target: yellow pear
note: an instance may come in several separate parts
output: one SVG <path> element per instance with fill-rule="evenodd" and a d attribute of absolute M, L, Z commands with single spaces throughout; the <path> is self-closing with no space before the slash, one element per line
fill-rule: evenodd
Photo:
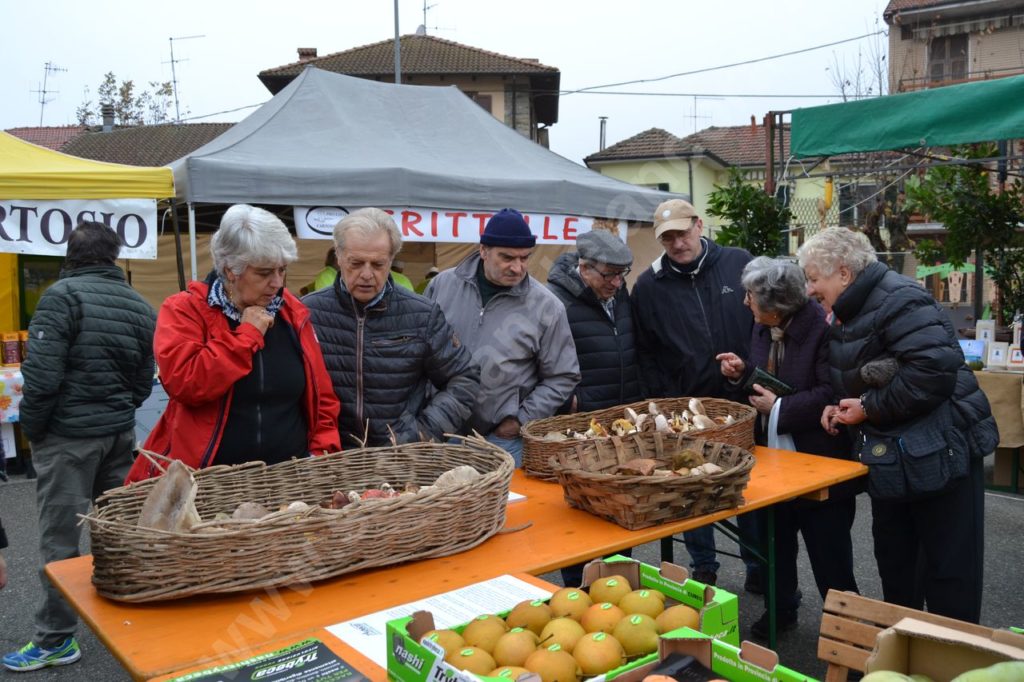
<path fill-rule="evenodd" d="M 581 624 L 585 630 L 589 633 L 600 631 L 611 633 L 617 623 L 626 615 L 624 611 L 614 604 L 605 602 L 603 603 L 596 603 L 589 608 L 583 615 L 581 619 Z"/>
<path fill-rule="evenodd" d="M 655 620 L 647 614 L 632 614 L 619 621 L 611 634 L 620 642 L 627 655 L 631 657 L 648 654 L 657 650 L 659 636 Z"/>
<path fill-rule="evenodd" d="M 502 666 L 497 668 L 486 675 L 488 677 L 496 677 L 508 680 L 516 680 L 522 675 L 530 673 L 530 671 L 522 667 L 516 666 Z"/>
<path fill-rule="evenodd" d="M 462 631 L 462 637 L 469 646 L 478 647 L 488 652 L 493 651 L 494 645 L 500 636 L 506 633 L 508 629 L 504 620 L 493 614 L 484 614 L 471 621 Z"/>
<path fill-rule="evenodd" d="M 555 592 L 549 602 L 553 617 L 570 617 L 578 622 L 582 616 L 583 612 L 593 604 L 593 599 L 585 592 L 575 587 L 565 587 Z"/>
<path fill-rule="evenodd" d="M 622 597 L 618 604 L 619 607 L 628 614 L 645 614 L 655 619 L 664 610 L 664 597 L 658 598 L 652 590 L 640 589 L 631 592 Z"/>
<path fill-rule="evenodd" d="M 688 627 L 695 630 L 699 630 L 699 615 L 698 611 L 684 604 L 678 604 L 667 609 L 657 616 L 656 620 L 657 628 L 660 635 L 683 627 Z"/>
<path fill-rule="evenodd" d="M 497 666 L 522 666 L 528 656 L 536 650 L 539 641 L 537 635 L 531 631 L 517 627 L 504 634 L 496 641 L 492 654 Z"/>
<path fill-rule="evenodd" d="M 547 646 L 553 643 L 559 644 L 565 651 L 572 653 L 576 643 L 586 632 L 580 623 L 568 617 L 554 618 L 545 626 L 540 635 L 540 646 Z"/>
<path fill-rule="evenodd" d="M 435 629 L 425 633 L 421 640 L 429 639 L 435 642 L 444 649 L 446 658 L 454 651 L 464 647 L 466 643 L 462 636 L 458 633 L 452 630 L 448 629 L 439 630 Z"/>
<path fill-rule="evenodd" d="M 446 658 L 447 662 L 458 669 L 482 675 L 486 674 L 496 667 L 493 657 L 486 651 L 477 647 L 465 647 L 453 653 L 450 657 Z"/>
<path fill-rule="evenodd" d="M 538 649 L 528 658 L 523 667 L 541 676 L 542 682 L 576 682 L 580 674 L 580 669 L 574 657 L 565 651 L 556 643 L 547 647 Z"/>
<path fill-rule="evenodd" d="M 506 623 L 509 628 L 514 628 L 518 627 L 528 629 L 539 635 L 543 628 L 552 619 L 552 608 L 543 600 L 526 600 L 516 605 L 506 617 Z"/>
<path fill-rule="evenodd" d="M 589 592 L 591 599 L 596 603 L 605 602 L 617 604 L 621 598 L 633 590 L 628 580 L 624 577 L 620 575 L 613 575 L 611 576 L 599 579 L 590 585 Z"/>
<path fill-rule="evenodd" d="M 574 650 L 573 655 L 585 676 L 592 676 L 601 674 L 625 664 L 626 655 L 622 645 L 614 636 L 603 632 L 594 632 L 586 635 L 578 642 Z"/>

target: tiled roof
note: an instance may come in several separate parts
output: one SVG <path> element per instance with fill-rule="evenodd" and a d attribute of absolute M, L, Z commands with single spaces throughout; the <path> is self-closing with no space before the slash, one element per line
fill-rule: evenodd
<path fill-rule="evenodd" d="M 765 127 L 758 125 L 742 125 L 725 127 L 710 127 L 683 138 L 684 143 L 697 147 L 701 147 L 724 161 L 729 165 L 742 166 L 763 165 L 766 161 Z M 789 131 L 788 127 L 783 130 L 783 143 L 782 158 L 789 157 Z M 778 151 L 778 137 L 774 143 Z"/>
<path fill-rule="evenodd" d="M 24 127 L 7 129 L 5 132 L 36 145 L 56 150 L 60 150 L 67 143 L 88 130 L 86 126 L 78 125 L 68 126 Z"/>
<path fill-rule="evenodd" d="M 659 128 L 652 128 L 585 158 L 585 163 L 619 160 L 632 160 L 709 155 L 725 165 L 746 166 L 764 165 L 765 161 L 765 135 L 763 126 L 742 125 L 744 126 L 710 127 L 681 139 Z M 789 155 L 789 132 L 787 128 L 784 132 L 784 157 Z"/>
<path fill-rule="evenodd" d="M 400 37 L 402 73 L 407 76 L 470 75 L 484 74 L 522 76 L 526 79 L 521 89 L 529 89 L 533 96 L 537 122 L 546 125 L 557 123 L 560 80 L 560 72 L 557 68 L 545 65 L 534 59 L 512 57 L 428 35 L 405 35 Z M 308 65 L 345 75 L 391 81 L 394 75 L 394 39 L 389 39 L 340 52 L 302 60 L 285 65 L 264 70 L 257 75 L 272 94 L 277 94 Z"/>
<path fill-rule="evenodd" d="M 65 153 L 94 160 L 140 166 L 163 166 L 190 153 L 228 130 L 234 123 L 192 123 L 188 124 L 166 124 L 121 128 L 108 132 L 91 132 L 83 134 L 66 145 L 61 151 Z"/>
<path fill-rule="evenodd" d="M 956 5 L 958 10 L 963 10 L 962 5 L 967 4 L 971 4 L 970 0 L 965 3 L 960 0 L 890 0 L 883 13 L 883 17 L 887 23 L 891 23 L 892 16 L 898 14 L 902 11 L 913 10 L 919 10 L 937 8 L 946 5 Z M 974 4 L 981 5 L 985 5 L 990 3 L 974 1 Z M 979 7 L 978 11 L 984 10 L 984 7 Z"/>
<path fill-rule="evenodd" d="M 681 139 L 661 128 L 652 128 L 614 144 L 594 154 L 587 156 L 584 161 L 588 164 L 592 161 L 626 160 L 670 157 L 690 154 L 690 148 L 684 144 Z"/>
<path fill-rule="evenodd" d="M 512 57 L 428 35 L 405 35 L 400 37 L 401 51 L 401 65 L 403 74 L 553 74 L 559 72 L 557 68 L 544 65 L 535 60 Z M 268 80 L 283 76 L 294 78 L 308 65 L 338 73 L 356 76 L 388 76 L 394 73 L 393 38 L 343 51 L 264 70 L 258 76 L 270 88 Z"/>

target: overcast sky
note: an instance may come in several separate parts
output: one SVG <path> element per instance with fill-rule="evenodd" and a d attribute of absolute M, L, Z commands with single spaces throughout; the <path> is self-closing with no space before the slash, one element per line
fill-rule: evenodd
<path fill-rule="evenodd" d="M 317 47 L 321 56 L 394 36 L 394 0 L 295 0 L 291 1 L 180 0 L 170 3 L 109 0 L 0 0 L 5 29 L 0 44 L 0 84 L 4 93 L 0 129 L 40 125 L 40 95 L 47 61 L 65 70 L 48 74 L 43 125 L 71 125 L 88 86 L 93 96 L 106 71 L 140 85 L 171 80 L 170 40 L 173 36 L 182 119 L 236 122 L 253 111 L 249 108 L 222 113 L 267 101 L 269 93 L 255 76 L 260 70 L 297 61 L 296 47 Z M 511 56 L 537 59 L 560 70 L 564 91 L 665 76 L 757 59 L 852 38 L 886 28 L 881 19 L 884 0 L 720 0 L 702 3 L 689 0 L 518 0 L 504 3 L 487 0 L 429 0 L 426 24 L 429 34 Z M 561 96 L 559 120 L 550 131 L 551 149 L 576 162 L 598 150 L 599 116 L 607 116 L 608 145 L 655 126 L 682 136 L 704 127 L 744 124 L 766 112 L 841 101 L 832 77 L 836 62 L 851 75 L 859 59 L 870 68 L 870 55 L 887 45 L 884 35 L 754 64 L 605 89 L 615 91 L 682 93 L 687 96 L 635 96 L 576 93 Z M 405 35 L 424 23 L 423 0 L 399 0 L 399 29 Z M 750 94 L 828 96 L 824 98 L 737 97 Z"/>

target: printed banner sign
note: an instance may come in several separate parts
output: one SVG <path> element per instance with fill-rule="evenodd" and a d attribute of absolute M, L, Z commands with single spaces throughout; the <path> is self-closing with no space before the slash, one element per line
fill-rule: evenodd
<path fill-rule="evenodd" d="M 463 210 L 450 210 L 408 207 L 404 208 L 388 207 L 383 209 L 392 216 L 402 232 L 403 240 L 411 242 L 477 243 L 487 221 L 496 212 Z M 590 231 L 595 219 L 586 217 L 533 213 L 524 213 L 524 217 L 537 237 L 537 244 L 574 244 L 578 235 Z M 346 215 L 360 207 L 318 206 L 314 207 L 294 207 L 294 218 L 298 237 L 306 239 L 331 239 L 335 225 Z M 619 227 L 620 237 L 624 237 L 626 227 Z"/>
<path fill-rule="evenodd" d="M 118 233 L 124 244 L 120 254 L 120 258 L 157 259 L 157 203 L 155 199 L 13 200 L 3 198 L 0 202 L 0 252 L 5 253 L 63 256 L 66 251 L 66 243 L 73 228 L 81 221 L 94 221 L 106 224 Z"/>

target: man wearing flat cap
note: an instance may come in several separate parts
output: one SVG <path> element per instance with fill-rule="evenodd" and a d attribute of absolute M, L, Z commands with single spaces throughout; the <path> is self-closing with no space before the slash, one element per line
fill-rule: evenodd
<path fill-rule="evenodd" d="M 563 305 L 553 294 L 528 274 L 527 267 L 536 239 L 522 215 L 513 209 L 503 209 L 489 219 L 481 236 L 479 249 L 455 267 L 442 272 L 432 279 L 425 292 L 426 296 L 438 302 L 461 342 L 470 349 L 481 368 L 481 386 L 465 432 L 477 431 L 512 454 L 518 467 L 522 458 L 521 426 L 529 421 L 552 416 L 568 400 L 580 377 L 575 348 Z"/>
<path fill-rule="evenodd" d="M 742 390 L 725 379 L 715 358 L 720 353 L 731 352 L 742 358 L 748 352 L 753 322 L 751 312 L 744 304 L 745 290 L 741 283 L 741 272 L 752 256 L 746 250 L 720 246 L 703 235 L 703 221 L 689 202 L 675 198 L 659 205 L 654 216 L 654 235 L 665 251 L 638 278 L 631 297 L 634 313 L 642 377 L 650 397 L 708 397 L 726 399 L 747 404 Z M 710 526 L 683 534 L 692 562 L 694 578 L 701 582 L 715 584 L 717 576 L 714 539 Z M 748 587 L 758 591 L 759 578 L 750 576 L 756 570 L 754 562 L 748 564 Z"/>
<path fill-rule="evenodd" d="M 561 254 L 548 274 L 548 287 L 565 306 L 580 366 L 581 379 L 575 390 L 569 407 L 571 411 L 591 411 L 637 401 L 644 397 L 640 382 L 631 308 L 625 282 L 633 261 L 633 254 L 616 234 L 602 229 L 595 229 L 577 237 L 577 252 Z"/>

